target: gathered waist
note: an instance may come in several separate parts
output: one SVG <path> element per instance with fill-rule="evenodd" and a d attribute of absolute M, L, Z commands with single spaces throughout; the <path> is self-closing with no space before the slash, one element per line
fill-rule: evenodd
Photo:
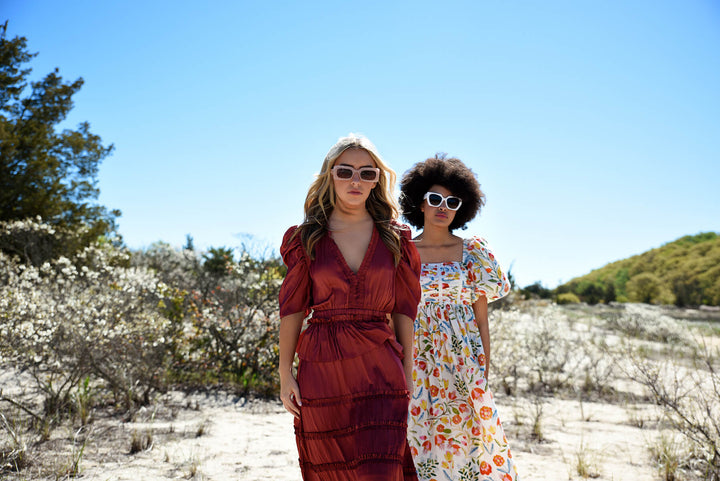
<path fill-rule="evenodd" d="M 312 317 L 307 321 L 310 323 L 324 323 L 342 321 L 384 322 L 387 322 L 387 312 L 383 311 L 357 308 L 337 308 L 331 309 L 313 310 Z"/>

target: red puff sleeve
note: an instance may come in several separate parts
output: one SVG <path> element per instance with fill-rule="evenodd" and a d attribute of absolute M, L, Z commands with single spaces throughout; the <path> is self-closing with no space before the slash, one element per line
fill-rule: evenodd
<path fill-rule="evenodd" d="M 411 239 L 411 233 L 408 227 L 403 226 L 401 233 L 401 243 L 402 255 L 395 274 L 395 302 L 393 313 L 403 314 L 414 320 L 417 312 L 418 304 L 421 298 L 421 289 L 419 280 L 420 276 L 421 264 L 419 253 Z"/>
<path fill-rule="evenodd" d="M 287 273 L 281 287 L 279 295 L 280 317 L 300 312 L 307 314 L 311 303 L 311 281 L 309 273 L 309 261 L 302 246 L 299 233 L 292 237 L 298 227 L 294 226 L 287 230 L 283 238 L 280 252 L 287 269 Z"/>

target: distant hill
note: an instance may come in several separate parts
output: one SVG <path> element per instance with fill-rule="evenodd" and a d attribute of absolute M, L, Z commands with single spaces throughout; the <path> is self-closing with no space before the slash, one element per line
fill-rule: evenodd
<path fill-rule="evenodd" d="M 658 304 L 674 304 L 679 306 L 720 305 L 720 234 L 713 232 L 707 232 L 681 238 L 641 254 L 609 264 L 559 286 L 555 291 L 556 296 L 563 294 L 565 299 L 572 299 L 572 292 L 582 301 L 592 303 L 616 301 L 623 302 L 638 302 Z"/>

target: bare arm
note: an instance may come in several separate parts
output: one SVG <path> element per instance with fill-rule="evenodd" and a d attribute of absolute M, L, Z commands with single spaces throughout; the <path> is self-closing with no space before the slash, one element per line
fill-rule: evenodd
<path fill-rule="evenodd" d="M 412 370 L 413 364 L 413 345 L 414 339 L 413 320 L 404 314 L 392 313 L 392 322 L 397 340 L 402 345 L 404 354 L 403 362 L 403 366 L 405 374 L 407 387 L 410 392 L 413 392 Z"/>
<path fill-rule="evenodd" d="M 285 408 L 296 417 L 300 416 L 299 406 L 301 406 L 301 400 L 299 387 L 295 378 L 292 373 L 292 369 L 295 353 L 300 332 L 304 318 L 304 312 L 299 312 L 284 317 L 280 320 L 279 343 L 279 354 L 280 398 Z"/>
<path fill-rule="evenodd" d="M 482 296 L 472 305 L 475 316 L 475 321 L 479 330 L 485 356 L 485 377 L 487 383 L 489 378 L 490 356 L 491 351 L 490 346 L 490 340 L 488 316 L 488 304 L 486 296 Z"/>

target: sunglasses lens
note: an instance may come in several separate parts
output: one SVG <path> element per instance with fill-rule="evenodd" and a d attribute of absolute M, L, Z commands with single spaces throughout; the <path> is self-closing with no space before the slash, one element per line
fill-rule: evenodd
<path fill-rule="evenodd" d="M 441 204 L 443 199 L 441 198 L 443 197 L 438 194 L 432 193 L 427 197 L 428 203 L 429 205 L 433 207 L 437 207 Z"/>
<path fill-rule="evenodd" d="M 360 172 L 360 176 L 361 180 L 371 182 L 376 180 L 377 178 L 377 173 L 378 172 L 373 169 L 361 169 Z"/>
<path fill-rule="evenodd" d="M 348 168 L 340 167 L 336 167 L 335 170 L 336 176 L 340 179 L 346 180 L 347 179 L 351 179 L 353 176 L 353 170 Z"/>
<path fill-rule="evenodd" d="M 457 197 L 448 197 L 446 202 L 449 209 L 454 210 L 458 209 L 461 203 L 461 200 Z"/>

